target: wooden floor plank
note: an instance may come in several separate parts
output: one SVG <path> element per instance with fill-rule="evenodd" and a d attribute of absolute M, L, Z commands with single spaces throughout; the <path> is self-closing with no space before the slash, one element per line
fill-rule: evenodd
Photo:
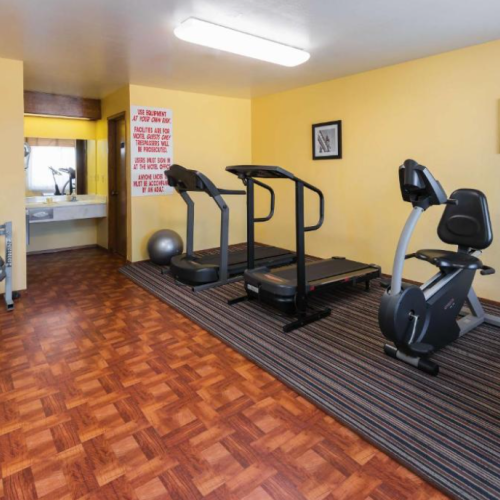
<path fill-rule="evenodd" d="M 29 291 L 23 294 L 13 313 L 0 312 L 0 499 L 159 499 L 330 500 L 431 498 L 442 500 L 446 497 L 234 351 L 171 308 L 145 292 L 117 272 L 123 261 L 97 249 L 29 257 Z"/>

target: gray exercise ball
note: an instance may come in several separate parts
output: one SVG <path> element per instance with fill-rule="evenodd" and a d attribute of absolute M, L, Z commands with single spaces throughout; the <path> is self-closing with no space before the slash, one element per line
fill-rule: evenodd
<path fill-rule="evenodd" d="M 181 254 L 183 251 L 183 241 L 179 234 L 172 230 L 165 229 L 155 232 L 149 239 L 147 248 L 150 259 L 152 262 L 160 266 L 169 265 L 172 257 Z"/>

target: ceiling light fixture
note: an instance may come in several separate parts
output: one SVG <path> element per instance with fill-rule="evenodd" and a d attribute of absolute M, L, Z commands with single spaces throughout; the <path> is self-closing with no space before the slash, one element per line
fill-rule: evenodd
<path fill-rule="evenodd" d="M 176 28 L 173 33 L 180 39 L 192 43 L 277 64 L 290 67 L 296 66 L 305 62 L 310 58 L 310 54 L 306 51 L 248 34 L 193 18 L 189 18 Z"/>

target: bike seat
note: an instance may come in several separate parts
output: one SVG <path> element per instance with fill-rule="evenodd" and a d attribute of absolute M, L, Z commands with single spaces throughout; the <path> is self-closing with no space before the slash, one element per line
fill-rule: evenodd
<path fill-rule="evenodd" d="M 473 270 L 483 269 L 483 263 L 477 258 L 464 252 L 456 252 L 445 250 L 424 249 L 417 251 L 415 255 L 418 259 L 426 261 L 440 268 L 466 269 Z"/>

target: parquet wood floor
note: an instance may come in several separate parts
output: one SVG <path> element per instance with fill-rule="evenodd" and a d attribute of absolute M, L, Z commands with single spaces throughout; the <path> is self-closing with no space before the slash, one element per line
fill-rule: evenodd
<path fill-rule="evenodd" d="M 439 500 L 447 498 L 403 467 L 168 306 L 153 297 L 118 273 L 121 261 L 101 250 L 94 249 L 29 257 L 29 291 L 23 294 L 13 313 L 0 312 L 0 499 L 42 499 L 227 500 L 231 499 L 384 500 L 404 499 Z"/>

